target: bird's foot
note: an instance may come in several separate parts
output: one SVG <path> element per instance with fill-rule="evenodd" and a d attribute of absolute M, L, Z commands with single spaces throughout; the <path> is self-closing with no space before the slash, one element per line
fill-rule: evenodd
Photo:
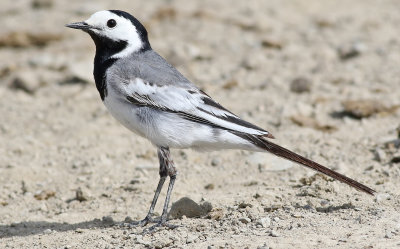
<path fill-rule="evenodd" d="M 130 228 L 139 227 L 143 227 L 150 223 L 156 223 L 158 222 L 157 219 L 152 218 L 152 216 L 151 215 L 147 215 L 143 220 L 137 221 L 133 221 L 131 220 L 123 224 L 126 226 Z"/>
<path fill-rule="evenodd" d="M 160 221 L 150 227 L 147 228 L 143 230 L 143 234 L 153 233 L 154 232 L 160 227 L 164 227 L 168 229 L 174 229 L 180 226 L 178 225 L 174 225 L 167 223 L 167 221 L 163 219 L 160 220 Z"/>
<path fill-rule="evenodd" d="M 122 226 L 128 228 L 132 228 L 143 227 L 149 224 L 150 223 L 155 223 L 155 224 L 147 228 L 142 231 L 142 234 L 146 234 L 156 232 L 157 228 L 164 227 L 167 229 L 174 229 L 180 226 L 178 225 L 174 225 L 167 223 L 167 219 L 162 217 L 153 218 L 151 215 L 147 215 L 143 220 L 137 221 L 132 221 L 129 217 L 129 220 L 125 219 L 124 223 L 119 226 Z"/>

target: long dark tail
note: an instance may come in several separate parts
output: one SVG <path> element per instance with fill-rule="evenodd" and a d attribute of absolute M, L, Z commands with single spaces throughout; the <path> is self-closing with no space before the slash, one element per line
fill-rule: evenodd
<path fill-rule="evenodd" d="M 340 181 L 363 192 L 373 195 L 376 191 L 352 179 L 334 171 L 326 167 L 306 158 L 295 153 L 283 147 L 273 143 L 261 137 L 248 134 L 238 133 L 234 134 L 238 136 L 250 141 L 257 146 L 275 155 L 289 160 L 300 164 L 322 173 Z"/>

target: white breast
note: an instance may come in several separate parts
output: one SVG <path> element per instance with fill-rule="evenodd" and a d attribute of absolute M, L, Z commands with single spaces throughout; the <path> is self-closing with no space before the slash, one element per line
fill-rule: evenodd
<path fill-rule="evenodd" d="M 120 95 L 112 88 L 108 87 L 108 93 L 103 102 L 106 107 L 114 118 L 116 119 L 123 125 L 130 130 L 138 134 L 138 135 L 145 136 L 142 123 L 139 119 L 137 114 L 138 110 L 136 106 L 129 103 L 122 99 Z"/>

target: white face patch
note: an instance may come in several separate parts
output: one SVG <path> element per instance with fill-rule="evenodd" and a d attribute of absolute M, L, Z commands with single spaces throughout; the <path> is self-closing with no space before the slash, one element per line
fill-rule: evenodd
<path fill-rule="evenodd" d="M 140 50 L 143 46 L 143 42 L 140 37 L 135 26 L 134 26 L 130 20 L 126 19 L 106 10 L 94 13 L 89 19 L 84 22 L 94 27 L 92 30 L 97 35 L 106 37 L 112 40 L 118 41 L 120 40 L 125 41 L 129 44 L 125 49 L 118 53 L 112 56 L 112 58 L 121 58 L 126 56 L 132 53 Z M 107 26 L 107 22 L 111 19 L 114 19 L 116 22 L 116 26 L 111 28 Z"/>

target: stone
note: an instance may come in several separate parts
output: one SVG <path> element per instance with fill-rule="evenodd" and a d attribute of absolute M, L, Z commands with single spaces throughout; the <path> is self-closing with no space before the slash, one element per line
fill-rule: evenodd
<path fill-rule="evenodd" d="M 195 235 L 191 235 L 189 234 L 186 239 L 186 242 L 187 244 L 192 243 L 199 237 Z"/>
<path fill-rule="evenodd" d="M 355 42 L 355 43 L 343 45 L 342 46 L 338 48 L 337 53 L 338 51 L 338 55 L 341 60 L 346 60 L 357 57 L 361 54 L 367 49 L 366 45 L 360 42 Z"/>
<path fill-rule="evenodd" d="M 37 200 L 46 200 L 50 198 L 55 196 L 56 193 L 54 191 L 48 190 L 43 190 L 39 192 L 37 192 L 34 196 L 34 198 Z"/>
<path fill-rule="evenodd" d="M 200 217 L 206 214 L 210 211 L 211 211 L 210 206 L 212 204 L 206 204 L 200 205 L 191 199 L 187 197 L 184 197 L 172 204 L 169 214 L 172 218 L 180 218 L 183 216 L 190 218 Z"/>
<path fill-rule="evenodd" d="M 112 217 L 110 216 L 106 216 L 102 217 L 102 223 L 106 225 L 113 225 L 115 223 Z"/>
<path fill-rule="evenodd" d="M 293 79 L 290 85 L 290 89 L 292 92 L 299 93 L 310 92 L 311 90 L 311 82 L 308 78 L 304 77 L 298 77 L 294 79 Z"/>
<path fill-rule="evenodd" d="M 376 196 L 375 201 L 378 203 L 382 202 L 386 200 L 390 200 L 391 199 L 391 195 L 387 193 L 378 193 Z"/>
<path fill-rule="evenodd" d="M 77 196 L 75 197 L 76 199 L 77 200 L 81 202 L 83 201 L 87 201 L 88 199 L 88 197 L 83 192 L 81 189 L 82 188 L 78 188 L 76 191 L 75 195 Z"/>
<path fill-rule="evenodd" d="M 247 224 L 251 222 L 251 221 L 252 220 L 247 217 L 241 217 L 243 218 L 239 218 L 239 221 L 244 224 Z"/>
<path fill-rule="evenodd" d="M 215 167 L 219 165 L 220 165 L 221 161 L 219 158 L 213 158 L 211 162 L 211 165 Z"/>
<path fill-rule="evenodd" d="M 216 186 L 212 183 L 208 184 L 204 187 L 206 190 L 213 190 L 215 187 Z"/>
<path fill-rule="evenodd" d="M 391 239 L 393 236 L 391 232 L 389 231 L 387 231 L 384 237 L 384 238 Z"/>
<path fill-rule="evenodd" d="M 271 224 L 271 219 L 268 217 L 262 217 L 264 218 L 260 218 L 257 222 L 257 224 L 259 224 L 264 228 L 266 228 L 270 226 Z"/>
<path fill-rule="evenodd" d="M 380 149 L 381 148 L 376 148 L 374 152 L 374 159 L 379 162 L 385 162 L 387 160 L 387 156 L 384 150 Z"/>
<path fill-rule="evenodd" d="M 208 213 L 213 209 L 213 207 L 211 203 L 207 201 L 205 201 L 201 203 L 200 206 L 203 210 L 203 212 Z"/>
<path fill-rule="evenodd" d="M 273 230 L 271 230 L 270 235 L 270 236 L 275 237 L 280 237 L 280 235 L 277 231 Z"/>
<path fill-rule="evenodd" d="M 265 48 L 281 50 L 283 47 L 283 43 L 279 41 L 270 39 L 266 39 L 266 38 L 261 41 L 261 46 Z"/>

